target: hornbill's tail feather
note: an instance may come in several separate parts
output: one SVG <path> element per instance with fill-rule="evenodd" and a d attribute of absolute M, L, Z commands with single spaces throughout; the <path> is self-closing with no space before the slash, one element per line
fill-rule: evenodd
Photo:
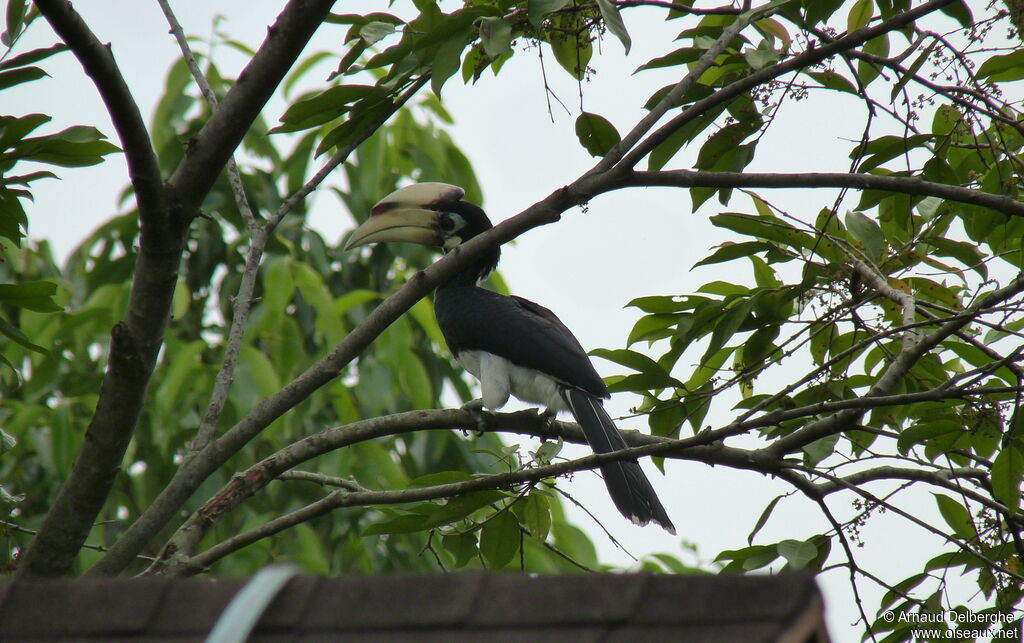
<path fill-rule="evenodd" d="M 636 524 L 645 525 L 653 520 L 673 535 L 677 532 L 637 460 L 624 460 L 604 464 L 600 466 L 609 493 L 616 506 L 622 514 Z M 605 410 L 600 399 L 580 389 L 564 389 L 563 396 L 592 449 L 596 453 L 606 453 L 624 449 L 628 446 Z"/>

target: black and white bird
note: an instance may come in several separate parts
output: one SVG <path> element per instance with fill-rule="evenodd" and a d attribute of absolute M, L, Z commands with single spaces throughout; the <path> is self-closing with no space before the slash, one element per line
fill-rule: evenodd
<path fill-rule="evenodd" d="M 525 402 L 542 405 L 551 412 L 569 411 L 581 427 L 594 453 L 608 453 L 628 447 L 601 403 L 611 395 L 576 338 L 549 309 L 520 297 L 503 295 L 480 287 L 478 283 L 497 267 L 501 249 L 491 249 L 437 288 L 434 303 L 437 320 L 450 350 L 459 363 L 480 381 L 483 407 L 500 409 L 511 395 Z M 377 242 L 409 242 L 437 246 L 448 251 L 493 227 L 482 208 L 463 200 L 464 189 L 443 183 L 420 183 L 398 189 L 375 205 L 368 220 L 351 233 L 345 250 Z M 637 461 L 614 461 L 600 467 L 610 495 L 620 512 L 639 526 L 654 522 L 674 534 L 676 530 Z"/>

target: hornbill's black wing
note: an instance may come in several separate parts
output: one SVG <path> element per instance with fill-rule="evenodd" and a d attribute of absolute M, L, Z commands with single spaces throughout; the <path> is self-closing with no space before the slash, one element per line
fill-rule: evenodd
<path fill-rule="evenodd" d="M 439 325 L 453 354 L 457 355 L 465 350 L 480 350 L 504 358 L 517 365 L 538 371 L 549 376 L 565 386 L 579 388 L 598 397 L 609 397 L 609 392 L 579 342 L 554 313 L 542 306 L 519 297 L 507 296 L 484 289 L 468 288 L 439 290 L 435 300 L 435 309 Z"/>
<path fill-rule="evenodd" d="M 552 378 L 559 383 L 562 397 L 595 453 L 605 453 L 626 449 L 627 445 L 604 408 L 600 398 L 609 397 L 608 390 L 576 338 L 551 310 L 526 299 L 506 296 L 479 288 L 454 289 L 459 297 L 448 297 L 449 293 L 440 290 L 434 304 L 439 324 L 454 355 L 469 350 L 485 351 Z M 636 460 L 627 460 L 603 464 L 600 468 L 610 495 L 621 513 L 640 525 L 655 521 L 673 534 L 675 529 L 649 481 Z"/>

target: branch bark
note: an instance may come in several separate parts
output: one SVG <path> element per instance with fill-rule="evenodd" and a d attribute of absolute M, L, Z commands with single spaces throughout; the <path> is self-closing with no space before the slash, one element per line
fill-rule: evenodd
<path fill-rule="evenodd" d="M 101 94 L 124 146 L 140 211 L 141 233 L 129 304 L 125 319 L 113 327 L 109 360 L 95 412 L 71 472 L 35 538 L 20 561 L 18 575 L 67 575 L 110 491 L 138 421 L 147 387 L 163 340 L 189 222 L 238 143 L 333 4 L 333 0 L 292 0 L 279 17 L 264 43 L 222 105 L 197 136 L 166 188 L 141 115 L 108 48 L 102 45 L 67 0 L 37 0 L 37 8 L 76 55 Z"/>
<path fill-rule="evenodd" d="M 951 201 L 989 208 L 1010 216 L 1024 217 L 1024 203 L 1009 197 L 956 186 L 931 182 L 920 178 L 854 173 L 769 173 L 715 172 L 680 170 L 666 170 L 657 172 L 637 171 L 623 175 L 623 186 L 641 186 L 743 188 L 852 188 L 895 192 L 917 196 L 932 196 Z"/>
<path fill-rule="evenodd" d="M 168 208 L 158 164 L 141 114 L 108 47 L 102 45 L 77 12 L 65 0 L 39 0 L 36 6 L 66 44 L 72 50 L 99 91 L 120 138 L 125 153 L 139 209 L 140 229 L 139 249 L 126 317 L 112 329 L 107 371 L 102 382 L 96 409 L 71 471 L 35 537 L 19 562 L 18 575 L 56 576 L 68 573 L 111 489 L 142 409 L 143 398 L 163 340 L 187 225 L 182 218 Z"/>

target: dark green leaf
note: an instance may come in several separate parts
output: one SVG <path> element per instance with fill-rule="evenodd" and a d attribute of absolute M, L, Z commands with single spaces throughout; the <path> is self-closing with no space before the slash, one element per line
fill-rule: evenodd
<path fill-rule="evenodd" d="M 48 281 L 29 281 L 16 284 L 0 284 L 0 302 L 40 312 L 61 312 L 63 308 L 55 303 L 52 299 L 58 289 L 56 283 Z"/>
<path fill-rule="evenodd" d="M 944 5 L 940 8 L 941 12 L 955 19 L 963 28 L 968 29 L 975 23 L 970 8 L 965 0 L 957 0 L 952 3 Z"/>
<path fill-rule="evenodd" d="M 623 45 L 626 53 L 628 54 L 631 47 L 631 40 L 618 9 L 616 5 L 610 0 L 597 0 L 597 4 L 605 24 L 609 31 L 618 38 Z"/>
<path fill-rule="evenodd" d="M 462 533 L 464 534 L 447 535 L 443 536 L 442 543 L 446 550 L 452 555 L 455 560 L 455 567 L 460 568 L 464 566 L 478 554 L 478 548 L 476 535 L 472 533 Z"/>
<path fill-rule="evenodd" d="M 23 347 L 38 353 L 45 354 L 50 354 L 46 349 L 31 342 L 29 338 L 19 329 L 11 324 L 4 318 L 0 316 L 0 333 Z"/>
<path fill-rule="evenodd" d="M 349 110 L 352 104 L 361 99 L 367 98 L 381 93 L 379 89 L 372 86 L 358 85 L 339 85 L 328 89 L 314 96 L 297 101 L 290 106 L 280 118 L 284 125 L 272 131 L 295 131 L 320 125 L 340 116 Z"/>
<path fill-rule="evenodd" d="M 850 82 L 847 78 L 833 71 L 818 72 L 808 71 L 804 73 L 811 77 L 821 84 L 824 88 L 857 95 L 857 90 L 854 84 Z"/>
<path fill-rule="evenodd" d="M 481 530 L 480 543 L 480 551 L 492 572 L 502 569 L 512 561 L 519 550 L 521 541 L 521 533 L 518 521 L 510 511 L 501 511 L 486 522 Z"/>
<path fill-rule="evenodd" d="M 0 90 L 42 78 L 49 75 L 40 68 L 36 67 L 24 67 L 8 71 L 0 72 Z"/>
<path fill-rule="evenodd" d="M 752 545 L 752 541 L 756 535 L 763 527 L 767 522 L 778 502 L 784 498 L 783 494 L 772 499 L 762 512 L 755 525 L 748 536 L 748 545 Z"/>
<path fill-rule="evenodd" d="M 685 47 L 676 50 L 669 54 L 651 60 L 637 68 L 637 72 L 644 70 L 674 66 L 695 62 L 705 51 L 698 48 L 690 47 Z"/>
<path fill-rule="evenodd" d="M 865 26 L 869 23 L 873 13 L 874 7 L 874 0 L 857 0 L 851 8 L 848 14 L 847 21 L 847 32 L 850 33 Z"/>
<path fill-rule="evenodd" d="M 496 58 L 507 53 L 511 50 L 512 32 L 512 25 L 504 19 L 487 17 L 482 19 L 479 24 L 479 32 L 484 52 L 491 58 Z"/>
<path fill-rule="evenodd" d="M 978 535 L 969 511 L 960 502 L 946 495 L 933 493 L 940 512 L 947 523 L 958 537 L 969 542 L 974 541 Z"/>
<path fill-rule="evenodd" d="M 546 15 L 552 12 L 560 10 L 568 4 L 569 0 L 528 0 L 528 18 L 530 23 L 535 27 L 539 27 Z"/>
<path fill-rule="evenodd" d="M 899 94 L 907 84 L 920 70 L 929 57 L 938 42 L 937 40 L 932 40 L 922 53 L 919 55 L 908 69 L 906 73 L 902 75 L 898 83 L 894 86 L 889 99 L 894 102 Z"/>
<path fill-rule="evenodd" d="M 1008 54 L 991 56 L 982 63 L 975 74 L 979 80 L 988 80 L 992 82 L 1002 82 L 1015 81 L 1024 78 L 1024 49 L 1019 49 Z"/>
<path fill-rule="evenodd" d="M 863 47 L 865 53 L 884 58 L 888 56 L 889 52 L 889 45 L 888 34 L 883 34 L 866 42 Z M 862 85 L 866 87 L 880 75 L 880 69 L 873 63 L 862 60 L 857 64 L 857 75 Z"/>
<path fill-rule="evenodd" d="M 540 542 L 544 542 L 547 538 L 551 528 L 552 520 L 550 501 L 548 497 L 535 491 L 533 491 L 522 500 L 524 504 L 522 510 L 523 521 L 531 536 Z"/>
<path fill-rule="evenodd" d="M 1021 481 L 1024 476 L 1024 454 L 1016 440 L 1012 440 L 1004 446 L 996 457 L 991 470 L 992 491 L 995 498 L 1007 506 L 1010 510 L 1015 512 L 1019 509 L 1021 496 Z"/>
<path fill-rule="evenodd" d="M 36 49 L 13 57 L 6 61 L 0 62 L 0 70 L 11 69 L 28 65 L 38 62 L 56 54 L 67 50 L 69 48 L 65 44 L 61 43 L 45 48 Z"/>
<path fill-rule="evenodd" d="M 585 149 L 593 156 L 603 156 L 620 142 L 620 137 L 616 129 L 608 120 L 601 116 L 593 113 L 583 112 L 576 120 L 575 127 L 577 137 Z"/>
<path fill-rule="evenodd" d="M 451 35 L 441 43 L 434 58 L 431 77 L 431 87 L 434 93 L 439 96 L 444 83 L 460 70 L 462 53 L 468 43 L 470 31 L 469 26 Z"/>
<path fill-rule="evenodd" d="M 778 554 L 784 557 L 792 569 L 798 570 L 803 569 L 818 556 L 818 550 L 814 543 L 807 541 L 785 540 L 777 543 L 777 548 Z"/>
<path fill-rule="evenodd" d="M 885 237 L 876 221 L 859 212 L 848 212 L 845 218 L 845 223 L 851 236 L 863 246 L 870 259 L 876 262 L 881 261 L 886 245 Z"/>

